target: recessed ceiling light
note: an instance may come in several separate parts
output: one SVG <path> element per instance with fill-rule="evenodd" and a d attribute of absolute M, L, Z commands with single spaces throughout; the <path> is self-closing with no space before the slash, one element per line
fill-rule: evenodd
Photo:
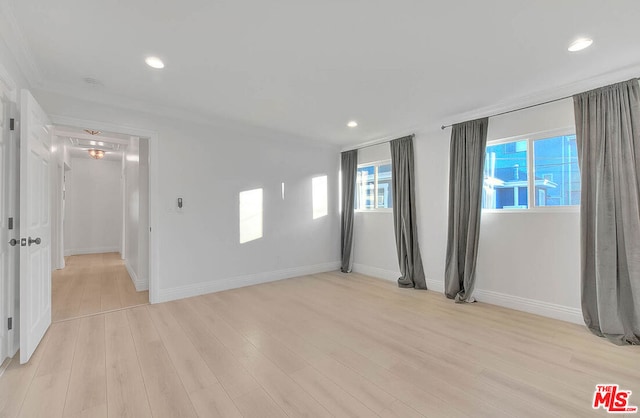
<path fill-rule="evenodd" d="M 145 59 L 146 64 L 153 68 L 157 69 L 161 69 L 165 66 L 162 60 L 157 57 L 150 56 Z"/>
<path fill-rule="evenodd" d="M 584 49 L 592 45 L 593 41 L 592 39 L 588 38 L 580 38 L 571 43 L 572 44 L 568 47 L 568 51 L 572 52 L 576 52 Z"/>
<path fill-rule="evenodd" d="M 357 127 L 358 125 L 359 124 L 355 121 L 349 121 L 347 124 L 348 127 L 353 128 Z"/>

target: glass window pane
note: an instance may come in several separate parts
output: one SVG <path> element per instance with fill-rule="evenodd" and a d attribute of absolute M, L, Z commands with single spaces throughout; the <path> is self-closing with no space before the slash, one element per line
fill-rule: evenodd
<path fill-rule="evenodd" d="M 378 167 L 378 178 L 377 201 L 377 208 L 393 208 L 392 181 L 392 169 L 391 164 L 383 164 Z"/>
<path fill-rule="evenodd" d="M 522 209 L 528 207 L 528 191 L 527 140 L 487 146 L 486 151 L 482 201 L 484 209 Z"/>
<path fill-rule="evenodd" d="M 375 166 L 372 165 L 368 166 L 363 166 L 358 168 L 357 175 L 356 205 L 356 209 L 375 209 L 375 200 L 374 191 L 375 179 L 374 175 L 375 171 Z"/>
<path fill-rule="evenodd" d="M 567 206 L 580 204 L 580 175 L 578 165 L 576 135 L 568 135 L 534 141 L 534 169 L 536 193 L 536 206 Z"/>

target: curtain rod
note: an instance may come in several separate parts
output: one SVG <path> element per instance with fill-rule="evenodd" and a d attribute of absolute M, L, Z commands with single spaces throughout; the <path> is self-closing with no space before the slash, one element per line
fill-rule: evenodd
<path fill-rule="evenodd" d="M 366 148 L 383 144 L 388 143 L 396 139 L 398 139 L 410 136 L 411 138 L 415 138 L 415 134 L 409 134 L 411 135 L 406 135 L 391 139 L 372 143 L 370 144 L 364 145 L 357 147 L 348 149 L 342 152 L 357 150 L 358 150 Z"/>
<path fill-rule="evenodd" d="M 527 106 L 506 111 L 488 116 L 486 118 L 490 118 L 499 116 L 524 110 L 535 107 L 544 105 L 563 100 L 568 99 L 573 97 L 573 95 L 570 95 L 550 100 L 543 102 L 534 104 Z M 449 125 L 442 125 L 441 128 L 443 130 L 447 128 L 451 127 L 455 124 L 451 124 Z"/>

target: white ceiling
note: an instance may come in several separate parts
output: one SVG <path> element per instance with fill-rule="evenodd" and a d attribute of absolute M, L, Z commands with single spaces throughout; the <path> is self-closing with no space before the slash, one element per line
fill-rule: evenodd
<path fill-rule="evenodd" d="M 324 0 L 320 1 L 144 0 L 120 1 L 88 0 L 3 0 L 13 16 L 24 41 L 22 66 L 37 87 L 59 91 L 71 91 L 107 101 L 134 100 L 152 107 L 168 106 L 205 117 L 215 116 L 345 145 L 365 142 L 425 127 L 458 121 L 458 117 L 475 115 L 568 92 L 610 73 L 640 75 L 640 1 L 636 0 L 529 0 L 441 1 L 409 0 L 380 1 L 364 0 Z M 594 39 L 593 47 L 578 53 L 567 53 L 568 43 L 584 34 Z M 161 71 L 149 69 L 144 63 L 145 55 L 161 56 L 167 67 Z M 100 80 L 102 87 L 85 83 L 86 76 Z M 344 125 L 353 118 L 361 125 L 351 130 Z"/>

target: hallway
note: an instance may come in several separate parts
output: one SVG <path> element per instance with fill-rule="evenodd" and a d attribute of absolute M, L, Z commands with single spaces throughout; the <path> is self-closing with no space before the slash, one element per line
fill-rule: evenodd
<path fill-rule="evenodd" d="M 66 267 L 61 270 L 54 271 L 52 278 L 52 321 L 55 322 L 149 303 L 148 291 L 137 292 L 130 278 L 123 261 L 118 253 L 79 255 L 66 257 Z"/>

